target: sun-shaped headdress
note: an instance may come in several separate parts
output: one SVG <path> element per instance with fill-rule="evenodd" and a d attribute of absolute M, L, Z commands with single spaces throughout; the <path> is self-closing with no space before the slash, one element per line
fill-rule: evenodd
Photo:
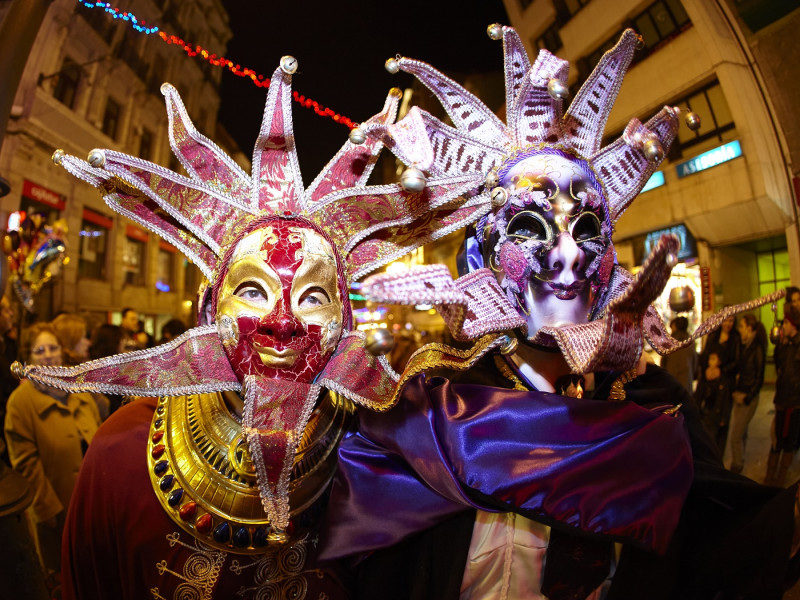
<path fill-rule="evenodd" d="M 212 286 L 223 280 L 229 266 L 224 262 L 243 233 L 269 219 L 282 219 L 317 230 L 333 247 L 338 259 L 340 292 L 344 294 L 344 328 L 334 352 L 312 384 L 244 376 L 240 382 L 223 350 L 223 332 L 214 325 L 199 326 L 164 346 L 89 362 L 74 368 L 24 367 L 24 376 L 70 391 L 84 390 L 147 396 L 166 396 L 231 390 L 244 392 L 245 406 L 242 422 L 257 471 L 262 502 L 274 528 L 285 529 L 289 521 L 288 486 L 294 453 L 321 387 L 336 391 L 358 404 L 381 411 L 389 407 L 398 378 L 385 359 L 366 350 L 364 333 L 351 330 L 347 284 L 428 242 L 477 220 L 490 206 L 461 197 L 472 184 L 466 177 L 431 181 L 423 190 L 409 191 L 401 185 L 365 186 L 384 141 L 364 134 L 395 121 L 400 92 L 392 89 L 382 111 L 361 125 L 307 189 L 303 187 L 292 129 L 290 80 L 298 61 L 287 55 L 273 75 L 252 162 L 252 174 L 248 174 L 210 140 L 195 129 L 175 88 L 165 83 L 162 88 L 168 110 L 170 146 L 189 176 L 184 176 L 153 163 L 114 150 L 92 150 L 88 162 L 56 150 L 53 161 L 98 188 L 111 208 L 144 226 L 171 243 L 198 266 Z"/>
<path fill-rule="evenodd" d="M 728 315 L 776 299 L 772 296 L 723 311 L 702 324 L 688 341 L 673 340 L 651 303 L 662 291 L 677 260 L 678 242 L 674 236 L 665 236 L 636 278 L 616 264 L 612 239 L 615 224 L 661 162 L 678 129 L 678 108 L 666 106 L 644 124 L 633 117 L 619 138 L 603 147 L 603 131 L 640 38 L 633 30 L 626 30 L 615 47 L 606 52 L 566 109 L 568 63 L 543 49 L 532 65 L 515 29 L 494 24 L 487 31 L 491 39 L 503 40 L 507 123 L 503 123 L 480 99 L 427 63 L 403 57 L 390 58 L 385 65 L 390 74 L 402 70 L 415 76 L 440 100 L 453 126 L 416 107 L 399 123 L 383 126 L 391 134 L 386 145 L 411 168 L 436 179 L 470 177 L 471 187 L 467 193 L 475 201 L 491 202 L 497 212 L 513 200 L 500 182 L 510 167 L 527 157 L 555 152 L 586 167 L 601 188 L 603 209 L 602 233 L 608 240 L 608 247 L 593 266 L 601 283 L 589 323 L 539 329 L 532 342 L 544 345 L 558 345 L 574 372 L 582 373 L 603 369 L 628 369 L 639 358 L 644 337 L 661 354 L 669 353 L 712 331 Z M 490 269 L 484 267 L 484 250 L 481 246 L 494 223 L 494 213 L 479 220 L 475 235 L 466 237 L 464 262 L 471 274 L 453 283 L 445 270 L 435 267 L 399 276 L 376 275 L 365 282 L 364 291 L 372 300 L 402 303 L 430 303 L 438 306 L 457 338 L 468 339 L 499 329 L 502 321 L 506 326 L 525 328 L 524 318 L 514 319 L 515 305 L 499 296 Z M 481 296 L 483 308 L 470 306 Z M 454 305 L 452 297 L 459 289 L 462 295 Z"/>

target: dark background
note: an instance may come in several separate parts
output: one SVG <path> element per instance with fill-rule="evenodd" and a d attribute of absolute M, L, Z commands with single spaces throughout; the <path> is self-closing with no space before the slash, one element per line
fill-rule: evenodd
<path fill-rule="evenodd" d="M 234 36 L 228 46 L 226 57 L 269 78 L 283 55 L 290 54 L 298 60 L 299 67 L 292 79 L 292 89 L 359 123 L 380 111 L 390 87 L 409 87 L 413 77 L 404 73 L 391 75 L 382 67 L 386 59 L 397 54 L 426 61 L 452 77 L 465 73 L 483 73 L 502 70 L 502 42 L 490 40 L 485 29 L 491 23 L 510 24 L 501 0 L 471 0 L 460 2 L 449 0 L 409 0 L 397 3 L 375 0 L 323 2 L 309 1 L 279 2 L 275 1 L 227 0 L 222 2 L 229 13 Z M 347 139 L 349 128 L 292 101 L 292 108 L 299 159 L 305 185 L 310 182 Z M 247 155 L 251 155 L 263 113 L 267 89 L 256 87 L 249 78 L 238 77 L 225 70 L 222 81 L 222 102 L 220 120 Z"/>

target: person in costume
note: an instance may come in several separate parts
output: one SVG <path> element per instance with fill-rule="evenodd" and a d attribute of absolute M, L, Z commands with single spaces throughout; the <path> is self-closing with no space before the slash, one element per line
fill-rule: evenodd
<path fill-rule="evenodd" d="M 765 487 L 724 470 L 689 392 L 662 369 L 641 359 L 643 339 L 664 355 L 717 328 L 726 317 L 782 296 L 778 294 L 717 313 L 683 342 L 671 337 L 651 304 L 665 286 L 679 249 L 677 237 L 664 235 L 635 278 L 615 263 L 613 226 L 660 163 L 678 128 L 678 110 L 667 106 L 645 125 L 633 118 L 620 138 L 601 148 L 604 126 L 639 38 L 629 29 L 604 57 L 566 110 L 567 64 L 543 49 L 532 66 L 514 29 L 493 24 L 488 34 L 504 43 L 507 125 L 500 121 L 479 99 L 425 63 L 405 58 L 389 59 L 387 70 L 412 72 L 441 100 L 453 127 L 418 109 L 385 130 L 392 132 L 392 151 L 423 178 L 472 177 L 470 197 L 490 199 L 494 209 L 468 234 L 460 264 L 464 275 L 454 282 L 445 268 L 431 266 L 403 275 L 376 275 L 361 287 L 372 301 L 436 304 L 456 339 L 474 342 L 466 351 L 435 345 L 417 352 L 401 379 L 402 393 L 395 408 L 381 415 L 362 414 L 358 433 L 342 443 L 323 542 L 322 557 L 352 561 L 360 598 L 525 598 L 572 599 L 779 598 L 793 571 L 796 485 L 787 490 Z"/>
<path fill-rule="evenodd" d="M 111 150 L 93 150 L 86 162 L 57 150 L 54 161 L 100 190 L 109 206 L 168 240 L 196 264 L 209 282 L 198 301 L 201 325 L 156 348 L 106 357 L 67 370 L 30 366 L 20 369 L 29 379 L 67 388 L 146 397 L 123 406 L 105 422 L 88 453 L 68 516 L 64 552 L 64 598 L 342 598 L 349 588 L 334 569 L 316 569 L 317 524 L 336 463 L 335 447 L 351 428 L 354 404 L 380 410 L 398 378 L 382 355 L 390 346 L 352 330 L 348 283 L 437 237 L 473 221 L 488 209 L 460 198 L 467 185 L 448 182 L 415 191 L 400 185 L 364 186 L 383 144 L 366 138 L 364 131 L 394 120 L 401 93 L 393 89 L 382 112 L 362 125 L 306 190 L 300 175 L 292 130 L 290 80 L 298 61 L 287 55 L 272 77 L 250 175 L 194 128 L 175 89 L 165 83 L 171 147 L 189 174 L 185 177 L 149 162 Z"/>

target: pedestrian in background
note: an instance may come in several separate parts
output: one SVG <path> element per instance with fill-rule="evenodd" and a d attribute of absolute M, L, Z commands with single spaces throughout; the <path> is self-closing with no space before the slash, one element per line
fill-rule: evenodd
<path fill-rule="evenodd" d="M 775 360 L 777 376 L 774 400 L 775 408 L 775 415 L 773 423 L 773 436 L 764 483 L 768 485 L 783 486 L 788 471 L 791 466 L 800 437 L 800 309 L 790 303 L 785 304 L 781 338 L 775 348 Z"/>
<path fill-rule="evenodd" d="M 698 360 L 694 344 L 690 344 L 662 358 L 661 364 L 666 370 L 688 390 L 690 394 L 693 393 Z M 679 341 L 687 340 L 690 336 L 688 329 L 689 322 L 687 318 L 682 315 L 673 319 L 670 323 L 672 337 Z"/>
<path fill-rule="evenodd" d="M 720 357 L 715 351 L 707 354 L 707 366 L 700 374 L 694 396 L 701 413 L 703 423 L 709 434 L 714 441 L 721 459 L 724 451 L 725 437 L 720 438 L 723 428 L 727 434 L 727 422 L 730 412 L 730 392 L 728 380 L 723 374 Z"/>
<path fill-rule="evenodd" d="M 12 466 L 28 480 L 35 495 L 28 512 L 34 530 L 37 547 L 51 589 L 56 588 L 60 569 L 60 554 L 65 515 L 85 452 L 101 422 L 96 403 L 90 394 L 68 394 L 58 389 L 32 383 L 27 379 L 10 395 L 5 422 L 5 435 Z M 32 365 L 60 366 L 62 362 L 62 350 L 54 329 L 49 323 L 36 323 L 26 330 L 22 337 L 22 357 Z"/>
<path fill-rule="evenodd" d="M 730 468 L 733 472 L 742 473 L 748 426 L 754 415 L 758 404 L 759 393 L 763 383 L 766 358 L 767 338 L 766 330 L 753 314 L 745 314 L 740 319 L 737 327 L 741 340 L 742 349 L 737 365 L 737 378 L 732 393 L 733 406 L 732 410 L 730 434 L 731 460 Z"/>
<path fill-rule="evenodd" d="M 718 330 L 709 335 L 699 358 L 699 377 L 698 386 L 702 385 L 705 374 L 710 362 L 710 354 L 716 354 L 719 359 L 719 367 L 722 379 L 721 383 L 724 387 L 723 394 L 719 408 L 719 424 L 716 428 L 716 435 L 714 439 L 719 449 L 720 454 L 724 454 L 729 429 L 732 407 L 731 393 L 736 380 L 737 366 L 741 348 L 741 341 L 736 326 L 735 316 L 728 316 Z"/>

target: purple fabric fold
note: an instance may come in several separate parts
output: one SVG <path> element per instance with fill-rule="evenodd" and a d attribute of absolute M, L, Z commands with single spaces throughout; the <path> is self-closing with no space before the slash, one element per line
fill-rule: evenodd
<path fill-rule="evenodd" d="M 445 379 L 420 376 L 408 382 L 399 405 L 385 414 L 361 413 L 361 432 L 345 441 L 339 450 L 340 461 L 322 541 L 324 558 L 339 558 L 387 547 L 452 515 L 472 507 L 490 511 L 511 510 L 548 524 L 559 523 L 582 532 L 663 552 L 670 541 L 693 477 L 691 449 L 681 416 L 672 416 L 631 403 L 570 398 L 536 391 L 520 391 L 469 384 L 454 384 Z"/>

